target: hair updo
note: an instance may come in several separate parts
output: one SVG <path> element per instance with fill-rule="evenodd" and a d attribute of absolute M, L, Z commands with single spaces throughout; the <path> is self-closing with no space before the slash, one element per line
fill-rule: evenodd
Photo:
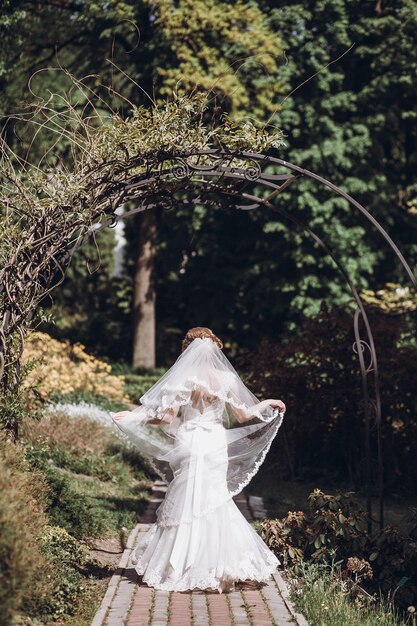
<path fill-rule="evenodd" d="M 223 342 L 214 334 L 212 330 L 206 327 L 195 327 L 188 330 L 182 342 L 182 352 L 190 345 L 193 340 L 198 338 L 202 339 L 206 338 L 210 338 L 220 349 L 223 348 Z"/>

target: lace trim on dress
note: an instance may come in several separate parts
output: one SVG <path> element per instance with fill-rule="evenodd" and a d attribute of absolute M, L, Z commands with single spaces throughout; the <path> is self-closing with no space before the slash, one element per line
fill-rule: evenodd
<path fill-rule="evenodd" d="M 200 590 L 210 589 L 222 591 L 224 587 L 224 582 L 230 583 L 230 581 L 243 581 L 248 580 L 260 582 L 264 582 L 268 581 L 277 568 L 277 563 L 264 566 L 262 571 L 258 568 L 253 567 L 249 568 L 241 567 L 237 571 L 225 570 L 224 574 L 221 578 L 217 577 L 214 572 L 200 578 L 184 576 L 182 580 L 174 584 L 168 582 L 162 583 L 162 572 L 153 571 L 150 575 L 146 575 L 146 570 L 138 564 L 135 568 L 138 574 L 143 576 L 143 581 L 158 590 L 175 591 L 179 592 L 194 589 L 202 589 Z"/>
<path fill-rule="evenodd" d="M 234 490 L 229 492 L 232 497 L 240 493 L 245 486 L 250 482 L 254 475 L 258 472 L 259 468 L 263 463 L 268 452 L 272 444 L 272 442 L 278 430 L 282 424 L 284 415 L 283 415 L 276 419 L 276 424 L 274 424 L 274 428 L 275 432 L 269 439 L 267 444 L 261 453 L 258 459 L 254 464 L 252 469 L 246 476 L 238 485 Z"/>
<path fill-rule="evenodd" d="M 130 561 L 139 575 L 143 575 L 143 581 L 149 585 L 159 590 L 176 591 L 184 591 L 192 589 L 211 589 L 221 591 L 232 582 L 238 581 L 251 580 L 259 582 L 267 581 L 276 570 L 281 561 L 265 546 L 260 548 L 265 561 L 260 563 L 259 556 L 252 551 L 245 551 L 235 567 L 224 567 L 221 576 L 217 575 L 215 567 L 202 574 L 198 574 L 198 566 L 186 571 L 183 576 L 175 581 L 168 581 L 166 574 L 166 566 L 160 566 L 147 573 L 147 567 L 140 564 L 141 557 L 136 557 L 135 553 L 131 554 Z M 154 524 L 148 532 L 147 542 L 141 542 L 141 550 L 145 550 L 152 540 L 157 530 L 157 524 Z"/>

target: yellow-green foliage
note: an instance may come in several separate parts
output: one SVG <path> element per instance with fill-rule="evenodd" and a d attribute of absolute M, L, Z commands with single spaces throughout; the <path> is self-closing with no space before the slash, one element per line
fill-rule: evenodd
<path fill-rule="evenodd" d="M 36 539 L 42 532 L 46 522 L 42 505 L 46 492 L 46 486 L 40 474 L 29 471 L 20 446 L 9 441 L 3 435 L 0 439 L 0 626 L 10 625 L 11 616 L 21 607 L 23 602 L 31 603 L 34 599 L 48 593 L 49 581 L 47 576 L 50 566 L 48 558 L 42 554 Z"/>
<path fill-rule="evenodd" d="M 122 376 L 112 376 L 110 365 L 86 353 L 83 344 L 71 345 L 68 341 L 62 342 L 56 340 L 44 333 L 36 332 L 29 335 L 24 352 L 24 360 L 41 359 L 41 363 L 29 373 L 27 383 L 37 385 L 42 395 L 47 398 L 53 391 L 63 394 L 78 392 L 89 392 L 96 395 L 100 395 L 112 400 L 123 402 L 128 401 L 123 392 L 124 380 Z"/>
<path fill-rule="evenodd" d="M 210 93 L 197 93 L 192 97 L 185 95 L 167 99 L 162 106 L 133 108 L 130 116 L 112 115 L 111 124 L 104 123 L 90 134 L 89 158 L 93 158 L 111 168 L 113 162 L 117 168 L 122 163 L 129 164 L 130 176 L 134 173 L 143 173 L 149 165 L 147 161 L 155 158 L 159 153 L 165 156 L 210 149 L 221 145 L 230 150 L 260 152 L 266 152 L 272 147 L 284 146 L 283 133 L 280 129 L 264 128 L 258 123 L 247 120 L 238 122 L 224 112 L 221 121 L 215 128 L 208 129 L 205 122 L 205 115 L 210 99 Z M 69 179 L 57 180 L 54 186 L 58 189 L 68 189 L 68 185 L 75 181 L 76 177 Z M 210 164 L 210 156 L 204 159 L 200 156 L 195 158 L 189 157 L 189 163 L 196 161 L 200 164 Z M 242 162 L 237 159 L 232 161 L 235 167 L 242 166 Z M 55 188 L 49 197 L 54 198 Z M 137 156 L 141 155 L 143 159 L 138 161 Z M 42 179 L 39 184 L 44 185 Z"/>
<path fill-rule="evenodd" d="M 40 545 L 44 551 L 56 557 L 57 555 L 64 563 L 74 563 L 80 567 L 91 559 L 87 546 L 68 533 L 67 530 L 58 526 L 46 525 L 39 538 Z"/>
<path fill-rule="evenodd" d="M 155 17 L 155 23 L 173 53 L 168 64 L 159 64 L 156 71 L 163 81 L 160 93 L 165 95 L 177 90 L 185 92 L 212 90 L 229 102 L 233 116 L 251 110 L 252 115 L 261 119 L 277 107 L 277 95 L 283 91 L 278 76 L 277 60 L 282 51 L 278 35 L 266 24 L 265 15 L 256 5 L 243 0 L 220 3 L 216 0 L 182 0 L 174 5 L 164 0 L 147 0 Z"/>
<path fill-rule="evenodd" d="M 417 310 L 417 295 L 410 290 L 409 287 L 404 287 L 399 284 L 391 283 L 386 283 L 385 288 L 376 291 L 368 290 L 364 290 L 361 294 L 363 301 L 369 305 L 379 309 L 385 313 L 390 313 L 395 314 L 408 312 Z"/>

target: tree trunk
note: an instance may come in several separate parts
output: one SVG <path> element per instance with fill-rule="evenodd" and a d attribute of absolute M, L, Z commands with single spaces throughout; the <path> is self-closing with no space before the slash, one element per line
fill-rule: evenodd
<path fill-rule="evenodd" d="M 133 357 L 132 365 L 137 368 L 152 368 L 156 367 L 155 348 L 155 303 L 156 297 L 154 283 L 154 270 L 156 246 L 156 234 L 157 230 L 156 213 L 153 208 L 139 214 L 137 222 L 139 231 L 138 242 L 138 253 L 136 264 L 134 284 Z"/>

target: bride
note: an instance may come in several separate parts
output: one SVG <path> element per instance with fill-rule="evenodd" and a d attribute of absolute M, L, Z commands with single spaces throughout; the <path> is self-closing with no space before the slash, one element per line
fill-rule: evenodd
<path fill-rule="evenodd" d="M 246 486 L 262 463 L 283 420 L 286 405 L 280 400 L 271 399 L 259 401 L 244 384 L 223 352 L 221 340 L 207 327 L 189 329 L 182 343 L 182 354 L 160 380 L 140 398 L 141 405 L 131 411 L 123 411 L 112 415 L 114 421 L 124 434 L 150 462 L 153 467 L 168 485 L 165 498 L 157 510 L 157 520 L 139 542 L 130 560 L 147 584 L 158 589 L 181 591 L 196 589 L 212 589 L 220 592 L 233 590 L 236 580 L 267 581 L 280 562 L 240 512 L 232 498 Z"/>

